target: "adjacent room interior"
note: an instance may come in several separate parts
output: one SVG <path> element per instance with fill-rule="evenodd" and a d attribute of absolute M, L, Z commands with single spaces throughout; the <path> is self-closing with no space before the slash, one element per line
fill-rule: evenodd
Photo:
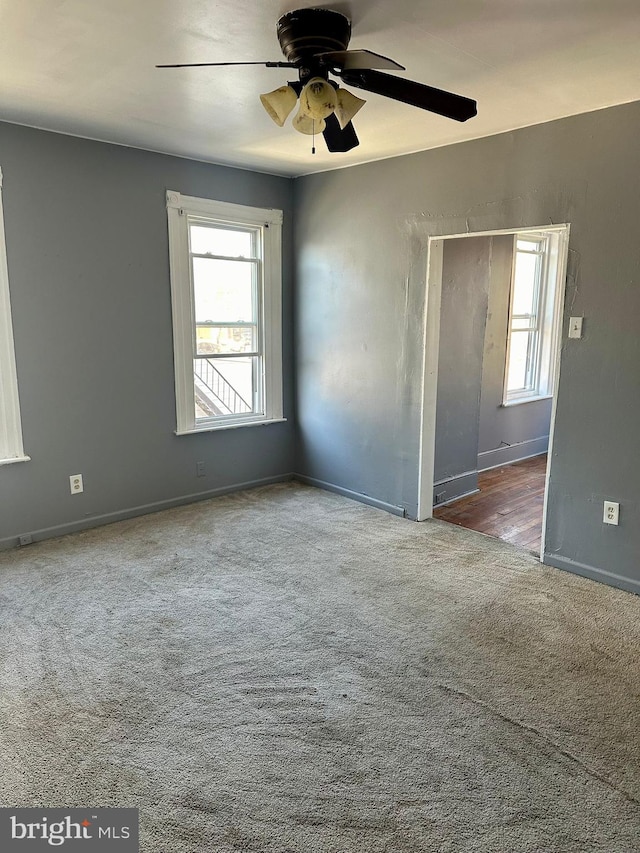
<path fill-rule="evenodd" d="M 298 43 L 291 11 L 279 3 L 185 0 L 179 4 L 25 0 L 3 9 L 0 106 L 0 800 L 7 809 L 137 808 L 141 853 L 413 853 L 425 851 L 632 853 L 640 836 L 640 523 L 640 249 L 640 76 L 637 72 L 640 5 L 448 2 L 339 3 L 337 46 L 324 31 Z M 485 536 L 473 528 L 473 502 L 493 491 L 512 502 L 485 512 Z"/>
<path fill-rule="evenodd" d="M 434 482 L 434 516 L 530 549 L 540 554 L 549 444 L 553 415 L 553 400 L 560 365 L 561 333 L 569 228 L 561 228 L 449 239 L 444 241 L 440 319 Z"/>

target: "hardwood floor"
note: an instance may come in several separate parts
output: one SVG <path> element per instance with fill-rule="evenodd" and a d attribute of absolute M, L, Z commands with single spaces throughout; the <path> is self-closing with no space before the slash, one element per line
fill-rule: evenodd
<path fill-rule="evenodd" d="M 434 509 L 434 517 L 449 522 L 493 536 L 540 553 L 544 489 L 547 458 L 546 454 L 508 466 L 499 467 L 479 474 L 478 483 L 480 490 L 478 494 L 463 498 L 450 505 Z"/>

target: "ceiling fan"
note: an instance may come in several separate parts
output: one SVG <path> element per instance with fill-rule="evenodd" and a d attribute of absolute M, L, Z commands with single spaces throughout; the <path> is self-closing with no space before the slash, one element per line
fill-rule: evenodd
<path fill-rule="evenodd" d="M 351 120 L 365 102 L 329 78 L 331 73 L 347 85 L 390 98 L 463 123 L 477 114 L 477 106 L 474 100 L 410 80 L 384 73 L 380 70 L 405 70 L 403 66 L 386 57 L 368 50 L 347 50 L 351 34 L 351 21 L 339 12 L 318 8 L 306 8 L 286 13 L 277 21 L 276 33 L 286 62 L 223 62 L 158 65 L 157 68 L 168 68 L 249 65 L 298 69 L 298 79 L 260 97 L 264 108 L 277 125 L 282 126 L 298 102 L 298 112 L 293 121 L 294 128 L 302 133 L 313 135 L 322 133 L 329 152 L 347 152 L 360 144 Z"/>

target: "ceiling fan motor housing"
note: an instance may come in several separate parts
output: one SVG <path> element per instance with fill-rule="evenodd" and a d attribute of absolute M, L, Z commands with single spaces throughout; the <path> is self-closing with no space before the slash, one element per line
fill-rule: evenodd
<path fill-rule="evenodd" d="M 326 9 L 307 8 L 286 13 L 277 22 L 277 36 L 284 55 L 288 61 L 296 65 L 301 70 L 301 78 L 318 75 L 319 70 L 322 76 L 326 78 L 326 72 L 321 68 L 321 64 L 313 57 L 324 52 L 346 50 L 351 36 L 351 24 L 348 18 L 337 12 Z"/>

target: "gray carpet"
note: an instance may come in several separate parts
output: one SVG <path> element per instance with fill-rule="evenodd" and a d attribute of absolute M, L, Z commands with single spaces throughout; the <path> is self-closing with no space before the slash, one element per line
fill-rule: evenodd
<path fill-rule="evenodd" d="M 421 853 L 431 851 L 640 852 L 640 598 L 541 565 L 525 551 L 440 522 L 414 523 L 296 483 L 245 492 L 0 554 L 0 734 L 2 806 L 139 806 L 143 853 L 232 853 Z"/>

